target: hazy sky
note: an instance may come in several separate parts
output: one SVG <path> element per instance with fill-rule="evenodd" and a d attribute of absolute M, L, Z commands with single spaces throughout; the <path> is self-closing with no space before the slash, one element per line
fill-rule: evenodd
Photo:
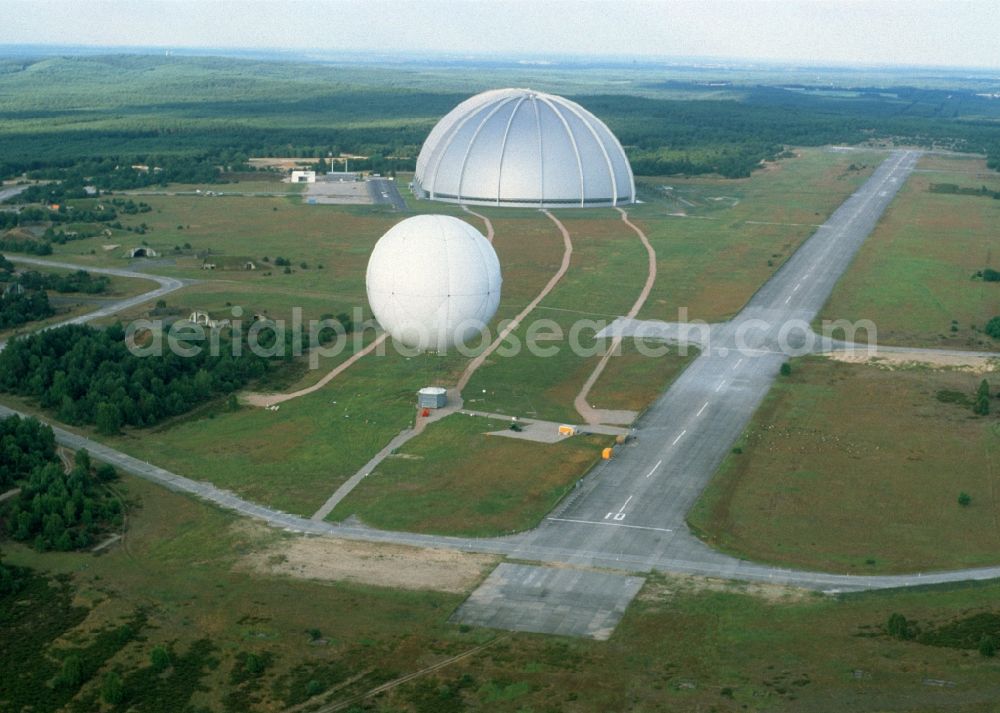
<path fill-rule="evenodd" d="M 691 56 L 872 64 L 925 64 L 1000 68 L 1000 0 L 670 0 L 641 2 L 592 0 L 473 1 L 434 0 L 3 0 L 0 44 L 22 43 L 193 47 L 376 49 L 515 54 L 527 57 L 548 54 Z"/>

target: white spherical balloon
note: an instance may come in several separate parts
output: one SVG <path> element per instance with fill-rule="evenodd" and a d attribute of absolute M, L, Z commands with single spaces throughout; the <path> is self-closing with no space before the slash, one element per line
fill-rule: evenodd
<path fill-rule="evenodd" d="M 397 341 L 415 349 L 443 351 L 477 337 L 495 313 L 500 300 L 501 276 L 499 261 L 492 246 L 479 231 L 464 221 L 446 215 L 419 215 L 407 219 L 394 226 L 376 243 L 367 267 L 366 284 L 369 303 L 378 322 Z"/>

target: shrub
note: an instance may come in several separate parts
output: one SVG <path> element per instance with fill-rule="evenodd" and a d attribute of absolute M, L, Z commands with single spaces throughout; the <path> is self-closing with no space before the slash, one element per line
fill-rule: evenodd
<path fill-rule="evenodd" d="M 986 323 L 985 330 L 986 334 L 995 339 L 1000 339 L 1000 316 L 995 316 Z"/>
<path fill-rule="evenodd" d="M 169 651 L 165 648 L 161 646 L 157 646 L 152 649 L 150 656 L 151 665 L 154 670 L 158 672 L 161 672 L 167 669 L 171 664 L 171 659 Z"/>
<path fill-rule="evenodd" d="M 892 613 L 888 620 L 886 629 L 889 635 L 899 640 L 909 640 L 913 638 L 915 633 L 911 624 L 904 615 L 897 613 Z"/>
<path fill-rule="evenodd" d="M 104 678 L 101 690 L 101 696 L 104 701 L 111 705 L 116 705 L 120 703 L 124 700 L 124 686 L 121 678 L 116 672 L 108 672 Z"/>
<path fill-rule="evenodd" d="M 990 389 L 988 381 L 983 379 L 978 388 L 973 407 L 973 412 L 978 415 L 988 415 L 990 411 Z"/>

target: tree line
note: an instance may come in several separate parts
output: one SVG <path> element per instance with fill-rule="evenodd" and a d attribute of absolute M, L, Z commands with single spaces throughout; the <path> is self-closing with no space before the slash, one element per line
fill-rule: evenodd
<path fill-rule="evenodd" d="M 34 419 L 14 415 L 0 421 L 0 480 L 6 488 L 15 485 L 20 486 L 20 493 L 0 506 L 5 532 L 14 540 L 32 543 L 40 551 L 56 549 L 64 551 L 90 547 L 97 536 L 112 527 L 121 527 L 123 513 L 120 501 L 107 490 L 106 483 L 118 477 L 113 467 L 105 464 L 95 468 L 86 450 L 79 450 L 68 473 L 57 454 L 52 428 Z"/>
<path fill-rule="evenodd" d="M 66 181 L 79 189 L 85 181 L 112 190 L 173 182 L 223 181 L 227 170 L 247 170 L 246 157 L 263 155 L 324 156 L 343 152 L 370 157 L 351 165 L 380 171 L 411 170 L 421 144 L 436 121 L 467 96 L 467 92 L 408 89 L 392 86 L 330 85 L 321 67 L 278 62 L 254 63 L 239 86 L 215 87 L 211 97 L 203 91 L 204 76 L 246 65 L 239 61 L 193 58 L 169 64 L 174 78 L 168 87 L 152 87 L 140 66 L 165 68 L 154 58 L 129 57 L 87 68 L 95 72 L 93 93 L 84 86 L 32 86 L 32 92 L 13 93 L 17 131 L 0 132 L 0 177 L 22 174 Z M 912 87 L 846 87 L 839 97 L 810 86 L 730 86 L 732 98 L 683 100 L 647 94 L 675 90 L 703 96 L 706 86 L 695 82 L 652 82 L 642 86 L 645 96 L 615 94 L 572 97 L 607 123 L 623 143 L 637 174 L 712 173 L 741 177 L 788 145 L 856 144 L 872 139 L 987 153 L 992 168 L 1000 168 L 1000 146 L 995 125 L 1000 113 L 996 102 L 963 88 L 943 90 Z M 92 116 L 105 119 L 62 129 L 46 119 L 57 104 L 73 111 L 86 95 Z M 132 89 L 127 98 L 101 95 L 97 77 Z M 134 171 L 135 163 L 151 167 L 149 171 Z M 86 60 L 63 58 L 69 66 Z"/>
<path fill-rule="evenodd" d="M 14 273 L 14 265 L 0 253 L 0 286 L 3 290 L 0 294 L 0 329 L 8 329 L 53 316 L 56 312 L 49 302 L 47 290 L 63 293 L 75 293 L 98 294 L 106 292 L 110 284 L 110 279 L 102 275 L 96 277 L 83 269 L 65 274 L 54 274 L 29 271 L 18 274 Z"/>
<path fill-rule="evenodd" d="M 73 293 L 98 294 L 106 292 L 110 284 L 110 278 L 104 275 L 93 275 L 83 269 L 64 274 L 42 273 L 35 271 L 29 271 L 23 272 L 14 279 L 12 284 L 16 284 L 27 290 L 50 290 L 60 293 Z M 0 280 L 4 279 L 0 274 Z"/>
<path fill-rule="evenodd" d="M 121 526 L 123 521 L 123 509 L 120 501 L 109 493 L 103 482 L 117 478 L 114 467 L 105 464 L 95 469 L 86 450 L 81 450 L 76 453 L 75 463 L 69 473 L 65 472 L 63 464 L 57 459 L 35 468 L 21 484 L 21 491 L 4 510 L 7 533 L 14 540 L 31 543 L 39 551 L 53 550 L 66 551 L 91 547 L 101 533 Z"/>
<path fill-rule="evenodd" d="M 67 325 L 14 339 L 0 355 L 0 391 L 36 399 L 41 407 L 54 413 L 61 421 L 76 425 L 94 425 L 103 434 L 116 434 L 122 426 L 144 427 L 187 412 L 199 403 L 236 391 L 252 380 L 263 376 L 269 368 L 269 359 L 252 353 L 246 343 L 236 357 L 228 337 L 221 337 L 219 353 L 213 356 L 204 343 L 199 353 L 192 356 L 180 356 L 167 349 L 162 356 L 136 356 L 126 347 L 124 329 L 118 324 L 101 331 L 85 325 Z"/>

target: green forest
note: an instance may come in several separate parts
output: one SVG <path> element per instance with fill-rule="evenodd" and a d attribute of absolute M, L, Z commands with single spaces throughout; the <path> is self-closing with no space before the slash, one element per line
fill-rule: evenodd
<path fill-rule="evenodd" d="M 411 170 L 423 139 L 435 122 L 469 94 L 444 83 L 392 81 L 386 68 L 358 69 L 318 63 L 270 62 L 223 58 L 112 56 L 0 59 L 0 178 L 30 172 L 37 177 L 66 177 L 77 190 L 85 177 L 100 188 L 114 189 L 174 181 L 211 181 L 226 171 L 245 171 L 248 157 L 269 155 L 322 156 L 344 152 L 370 157 L 352 164 L 359 169 Z M 604 120 L 620 138 L 638 175 L 717 173 L 729 177 L 746 176 L 764 160 L 779 156 L 786 146 L 890 140 L 910 144 L 989 153 L 992 168 L 1000 168 L 1000 105 L 972 90 L 905 87 L 834 87 L 741 85 L 731 88 L 723 98 L 709 98 L 703 82 L 643 81 L 632 85 L 642 93 L 565 93 Z M 160 167 L 157 173 L 132 170 L 134 163 Z M 504 80 L 495 71 L 478 91 Z M 539 74 L 538 82 L 551 85 L 551 76 Z"/>
<path fill-rule="evenodd" d="M 152 425 L 166 418 L 179 415 L 212 398 L 233 392 L 267 372 L 270 360 L 254 354 L 247 346 L 235 357 L 227 338 L 221 338 L 219 353 L 214 356 L 206 345 L 186 344 L 200 349 L 194 356 L 181 356 L 166 348 L 161 356 L 139 356 L 131 352 L 126 344 L 124 329 L 118 324 L 101 331 L 85 325 L 67 325 L 14 339 L 0 355 L 0 391 L 36 399 L 43 408 L 55 412 L 59 420 L 75 425 L 92 424 L 103 434 L 116 434 L 123 425 L 139 427 Z"/>
<path fill-rule="evenodd" d="M 120 501 L 106 486 L 117 477 L 114 468 L 106 464 L 95 468 L 87 451 L 78 451 L 71 466 L 64 465 L 57 453 L 52 428 L 33 418 L 24 418 L 14 415 L 0 421 L 0 488 L 21 487 L 17 496 L 0 505 L 0 514 L 6 534 L 16 541 L 30 542 L 38 551 L 82 549 L 91 546 L 98 535 L 112 527 L 121 527 L 123 509 Z M 0 579 L 10 586 L 10 578 L 0 575 Z"/>
<path fill-rule="evenodd" d="M 56 312 L 49 302 L 47 291 L 52 291 L 63 294 L 68 293 L 99 294 L 106 292 L 111 280 L 103 275 L 95 276 L 84 270 L 78 270 L 65 274 L 42 273 L 35 271 L 15 272 L 13 263 L 0 254 L 0 329 L 8 329 L 53 316 Z"/>

